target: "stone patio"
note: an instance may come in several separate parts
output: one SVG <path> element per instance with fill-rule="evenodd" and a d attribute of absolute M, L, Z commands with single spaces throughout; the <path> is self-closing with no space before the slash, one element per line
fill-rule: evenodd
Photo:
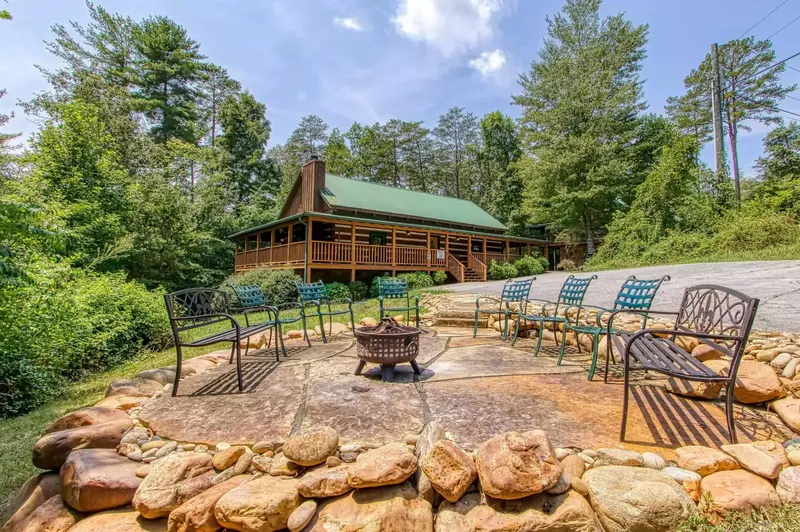
<path fill-rule="evenodd" d="M 338 430 L 342 442 L 384 444 L 419 432 L 428 421 L 438 421 L 463 448 L 471 448 L 504 431 L 546 430 L 555 446 L 587 448 L 614 447 L 656 451 L 671 460 L 674 448 L 691 444 L 717 447 L 727 442 L 723 405 L 717 402 L 690 400 L 668 393 L 660 386 L 663 380 L 640 380 L 633 393 L 626 443 L 617 441 L 622 405 L 622 379 L 587 381 L 588 355 L 569 347 L 563 366 L 556 365 L 557 346 L 546 342 L 538 358 L 532 355 L 533 340 L 520 339 L 514 348 L 486 329 L 476 340 L 464 329 L 437 328 L 422 337 L 419 359 L 423 375 L 415 376 L 409 366 L 398 365 L 393 383 L 381 383 L 379 367 L 368 365 L 363 376 L 353 376 L 358 361 L 352 338 L 341 338 L 324 345 L 315 341 L 310 349 L 303 343 L 287 342 L 289 356 L 276 363 L 273 350 L 255 352 L 245 357 L 245 393 L 236 392 L 235 366 L 226 363 L 206 373 L 187 377 L 181 382 L 178 397 L 163 396 L 148 403 L 139 413 L 139 420 L 165 439 L 214 445 L 220 442 L 251 444 L 261 440 L 278 441 L 323 425 Z M 781 442 L 793 436 L 776 414 L 736 404 L 735 415 L 740 442 L 769 439 Z"/>

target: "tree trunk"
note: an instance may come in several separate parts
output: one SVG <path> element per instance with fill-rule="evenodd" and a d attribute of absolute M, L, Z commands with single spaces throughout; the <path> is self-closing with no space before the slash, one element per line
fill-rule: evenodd
<path fill-rule="evenodd" d="M 591 221 L 591 217 L 589 213 L 585 211 L 583 216 L 584 222 L 584 227 L 586 239 L 587 247 L 587 255 L 590 257 L 594 255 L 595 249 L 593 237 L 592 225 Z"/>
<path fill-rule="evenodd" d="M 728 126 L 729 142 L 731 150 L 733 178 L 734 180 L 735 197 L 736 203 L 739 204 L 741 200 L 740 189 L 739 164 L 738 163 L 737 138 L 736 125 L 729 124 Z"/>

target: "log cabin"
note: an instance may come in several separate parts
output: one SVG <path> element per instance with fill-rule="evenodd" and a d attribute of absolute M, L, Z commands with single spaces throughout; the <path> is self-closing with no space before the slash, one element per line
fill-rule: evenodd
<path fill-rule="evenodd" d="M 235 268 L 237 272 L 263 266 L 293 269 L 308 281 L 347 282 L 358 280 L 368 281 L 376 275 L 415 271 L 444 271 L 456 282 L 488 280 L 488 266 L 492 260 L 514 260 L 539 248 L 547 258 L 549 241 L 508 235 L 506 226 L 471 201 L 381 185 L 326 173 L 324 161 L 312 158 L 302 168 L 281 210 L 279 220 L 230 235 L 236 241 Z"/>

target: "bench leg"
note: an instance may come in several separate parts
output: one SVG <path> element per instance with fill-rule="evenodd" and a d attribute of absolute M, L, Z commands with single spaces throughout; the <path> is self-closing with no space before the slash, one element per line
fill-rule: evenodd
<path fill-rule="evenodd" d="M 177 359 L 175 377 L 172 391 L 171 396 L 175 397 L 177 393 L 181 373 L 182 361 L 182 351 L 180 345 L 176 345 Z"/>
<path fill-rule="evenodd" d="M 306 318 L 304 312 L 305 311 L 301 311 L 301 315 L 303 330 L 304 337 L 307 343 L 308 347 L 311 347 L 311 343 L 310 339 L 308 335 Z"/>
<path fill-rule="evenodd" d="M 276 338 L 275 343 L 275 348 L 276 362 L 280 362 L 280 357 L 279 344 L 283 345 L 281 341 L 282 337 L 282 327 L 280 323 L 277 323 L 275 329 Z M 284 354 L 285 357 L 285 351 Z"/>
<path fill-rule="evenodd" d="M 354 375 L 359 376 L 365 366 L 366 362 L 362 360 L 360 360 L 358 365 L 354 373 Z"/>
<path fill-rule="evenodd" d="M 238 384 L 238 388 L 239 392 L 243 392 L 243 381 L 241 361 L 241 353 L 240 342 L 238 339 L 235 346 L 236 352 L 237 377 Z"/>
<path fill-rule="evenodd" d="M 726 387 L 726 417 L 731 444 L 737 444 L 738 440 L 736 434 L 735 421 L 733 415 L 733 394 L 735 385 L 734 382 L 729 382 Z"/>
<path fill-rule="evenodd" d="M 319 319 L 321 334 L 323 344 L 327 344 L 327 340 L 324 328 L 324 319 L 321 313 L 319 313 Z"/>
<path fill-rule="evenodd" d="M 604 383 L 608 383 L 609 367 L 609 361 L 612 348 L 611 343 L 612 343 L 612 339 L 610 335 L 605 335 L 606 343 L 606 355 L 605 366 Z"/>
<path fill-rule="evenodd" d="M 234 360 L 235 351 L 235 347 L 232 343 L 231 353 L 229 359 L 229 364 L 233 364 Z"/>
<path fill-rule="evenodd" d="M 620 433 L 620 442 L 623 442 L 625 438 L 627 417 L 629 402 L 629 374 L 628 357 L 623 354 L 624 362 L 624 388 L 623 405 L 621 426 Z"/>

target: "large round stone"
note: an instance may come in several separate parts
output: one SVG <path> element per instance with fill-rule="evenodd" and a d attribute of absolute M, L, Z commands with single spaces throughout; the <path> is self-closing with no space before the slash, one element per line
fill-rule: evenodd
<path fill-rule="evenodd" d="M 793 503 L 795 504 L 800 503 L 800 467 L 788 467 L 780 473 L 776 487 L 776 491 L 780 499 L 784 504 Z"/>
<path fill-rule="evenodd" d="M 339 438 L 336 430 L 326 427 L 321 427 L 301 434 L 290 436 L 284 445 L 283 450 L 284 455 L 291 461 L 306 467 L 318 465 L 326 461 L 327 457 L 333 455 L 337 450 Z"/>
<path fill-rule="evenodd" d="M 363 488 L 384 486 L 402 483 L 414 474 L 417 469 L 417 462 L 416 458 L 405 445 L 393 443 L 371 450 L 359 455 L 355 463 L 350 466 L 348 473 L 348 483 L 355 488 Z"/>
<path fill-rule="evenodd" d="M 759 403 L 775 399 L 783 395 L 779 378 L 771 367 L 755 361 L 743 360 L 738 369 L 734 390 L 734 398 L 739 402 L 745 404 Z M 710 360 L 704 363 L 720 375 L 727 376 L 730 364 L 726 361 L 720 360 Z"/>
<path fill-rule="evenodd" d="M 129 507 L 106 511 L 88 516 L 70 528 L 70 532 L 166 532 L 167 519 L 149 520 L 145 519 L 137 512 Z"/>
<path fill-rule="evenodd" d="M 511 432 L 496 436 L 484 442 L 478 449 L 476 464 L 482 488 L 491 497 L 508 500 L 522 498 L 539 493 L 555 486 L 561 477 L 562 469 L 555 455 L 555 451 L 546 433 L 540 430 L 534 430 L 523 433 Z"/>
<path fill-rule="evenodd" d="M 272 532 L 287 528 L 289 517 L 300 503 L 300 498 L 297 488 L 298 480 L 265 476 L 258 479 L 247 482 L 229 491 L 218 500 L 215 507 L 215 516 L 220 525 L 226 528 L 243 532 Z"/>
<path fill-rule="evenodd" d="M 714 473 L 702 479 L 700 486 L 701 493 L 700 502 L 700 511 L 713 523 L 718 523 L 733 511 L 749 512 L 761 508 L 765 508 L 780 505 L 780 499 L 770 482 L 755 474 L 744 470 L 733 470 Z"/>
<path fill-rule="evenodd" d="M 583 477 L 588 487 L 591 504 L 606 532 L 620 532 L 640 530 L 669 532 L 673 530 L 696 508 L 693 500 L 676 482 L 660 471 L 639 467 L 617 466 L 606 466 L 587 471 Z"/>
<path fill-rule="evenodd" d="M 298 486 L 298 491 L 303 497 L 312 498 L 326 498 L 340 496 L 354 489 L 348 484 L 348 465 L 341 465 L 336 467 L 326 467 L 311 471 L 305 474 L 300 480 Z"/>
<path fill-rule="evenodd" d="M 447 440 L 441 440 L 436 443 L 431 451 L 422 461 L 421 466 L 434 488 L 446 499 L 451 502 L 455 502 L 461 498 L 477 478 L 477 469 L 472 458 L 451 441 Z"/>
<path fill-rule="evenodd" d="M 118 379 L 111 382 L 108 386 L 105 393 L 106 397 L 113 396 L 142 397 L 149 397 L 158 392 L 163 390 L 163 384 L 154 380 L 136 377 L 132 379 Z"/>
<path fill-rule="evenodd" d="M 151 519 L 168 516 L 171 511 L 196 495 L 211 487 L 211 480 L 214 475 L 211 465 L 211 457 L 207 454 L 171 454 L 157 461 L 148 474 L 141 483 L 133 499 L 133 507 L 146 518 Z"/>
<path fill-rule="evenodd" d="M 676 462 L 680 468 L 695 472 L 702 476 L 706 476 L 719 471 L 739 469 L 740 467 L 737 461 L 722 451 L 708 447 L 702 446 L 685 446 L 675 450 Z"/>
<path fill-rule="evenodd" d="M 43 434 L 48 434 L 54 432 L 90 425 L 95 425 L 111 421 L 128 420 L 128 414 L 121 410 L 113 408 L 103 407 L 87 407 L 64 415 L 52 422 L 44 429 Z"/>
<path fill-rule="evenodd" d="M 50 433 L 44 436 L 35 443 L 33 450 L 33 464 L 42 469 L 57 469 L 62 466 L 71 452 L 80 449 L 113 449 L 119 444 L 123 435 L 133 425 L 129 419 L 121 419 L 98 424 L 82 426 Z"/>
<path fill-rule="evenodd" d="M 215 532 L 222 527 L 217 521 L 214 511 L 214 507 L 219 499 L 228 492 L 250 479 L 250 475 L 240 475 L 216 485 L 191 498 L 170 512 L 168 522 L 168 532 Z"/>
<path fill-rule="evenodd" d="M 15 530 L 15 532 L 65 532 L 81 519 L 83 515 L 75 511 L 64 504 L 63 500 L 58 494 L 49 499 L 26 518 Z"/>
<path fill-rule="evenodd" d="M 770 441 L 758 441 L 751 443 L 724 445 L 720 448 L 728 454 L 737 460 L 742 467 L 768 479 L 776 479 L 783 468 L 790 465 L 787 458 L 785 449 L 780 444 Z"/>
<path fill-rule="evenodd" d="M 44 473 L 29 478 L 19 490 L 10 502 L 1 522 L 4 523 L 0 532 L 12 532 L 35 510 L 51 497 L 60 493 L 59 475 L 54 473 Z"/>

